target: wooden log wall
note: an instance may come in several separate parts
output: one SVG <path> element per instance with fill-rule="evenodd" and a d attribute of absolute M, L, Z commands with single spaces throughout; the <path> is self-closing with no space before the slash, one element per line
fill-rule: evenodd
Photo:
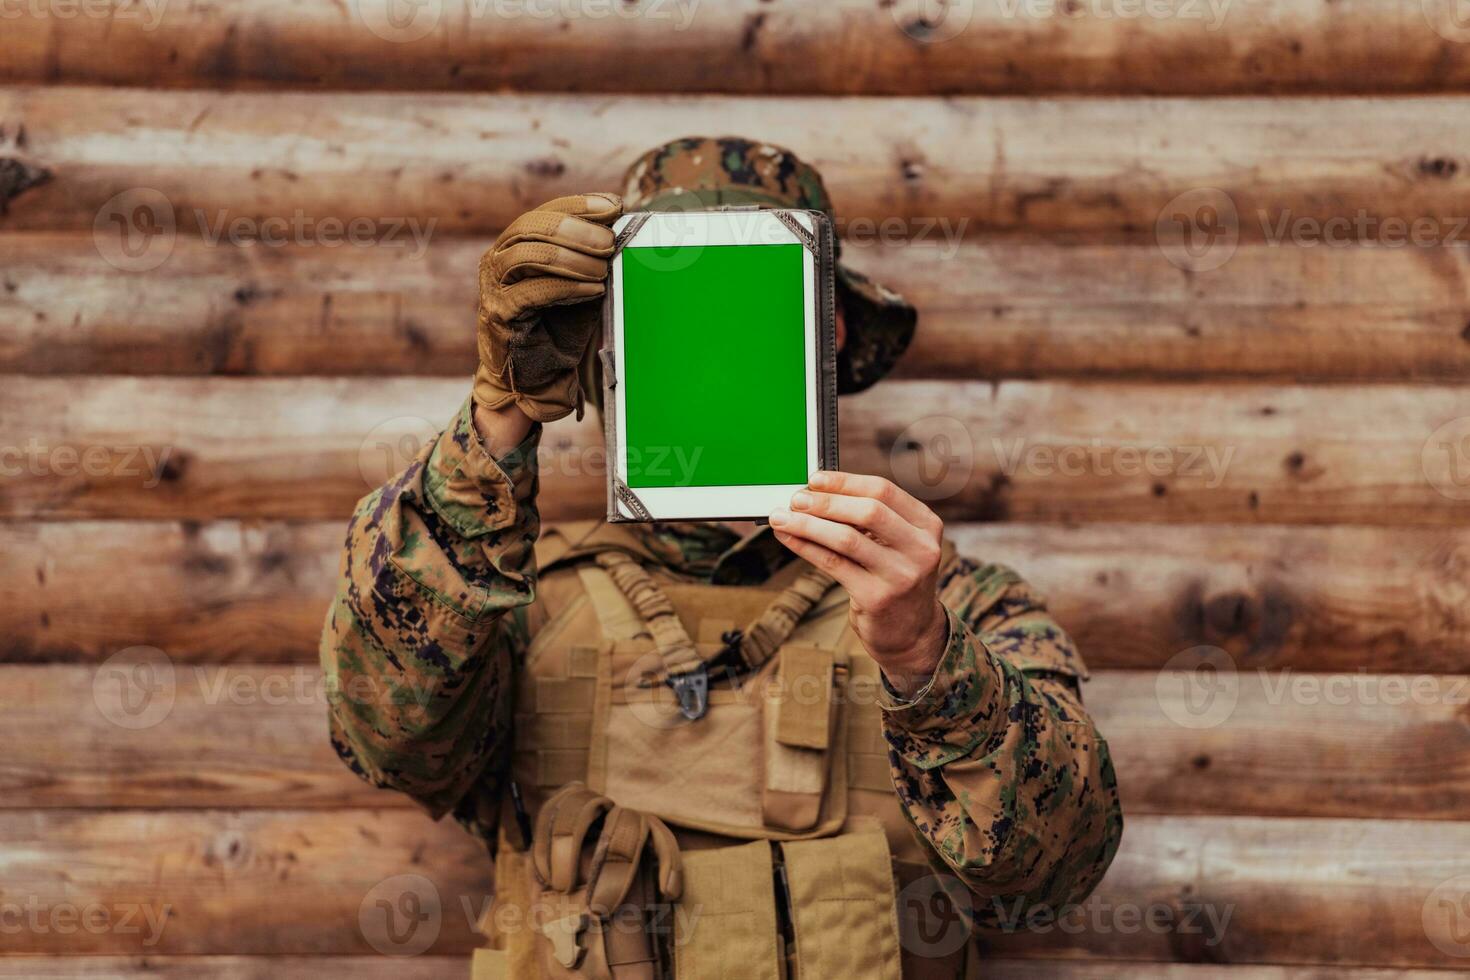
<path fill-rule="evenodd" d="M 1115 751 L 1128 819 L 1122 853 L 1095 896 L 1068 921 L 987 937 L 987 976 L 1166 980 L 1436 977 L 1470 969 L 1470 34 L 1450 0 L 1321 3 L 1314 0 L 954 0 L 950 2 L 434 0 L 390 11 L 387 0 L 74 0 L 0 2 L 0 742 L 0 977 L 438 977 L 462 974 L 491 881 L 485 857 L 464 834 L 353 778 L 329 749 L 316 647 L 348 510 L 448 420 L 469 389 L 475 260 L 507 219 L 550 195 L 613 186 L 633 155 L 675 135 L 730 132 L 786 143 L 821 166 L 837 203 L 847 260 L 907 293 L 922 310 L 919 335 L 895 379 L 842 405 L 844 464 L 896 477 L 932 500 L 968 553 L 1013 564 L 1040 586 L 1094 668 L 1085 695 Z M 543 513 L 552 518 L 594 514 L 602 497 L 597 435 L 590 421 L 554 425 L 543 443 Z"/>

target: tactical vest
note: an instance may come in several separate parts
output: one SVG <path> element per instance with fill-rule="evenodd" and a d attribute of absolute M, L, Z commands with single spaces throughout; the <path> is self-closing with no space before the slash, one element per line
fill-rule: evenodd
<path fill-rule="evenodd" d="M 518 681 L 512 771 L 516 794 L 505 802 L 496 867 L 496 900 L 480 927 L 491 943 L 475 957 L 474 980 L 610 977 L 614 980 L 731 980 L 955 978 L 974 975 L 976 959 L 970 941 L 942 948 L 906 933 L 917 925 L 897 907 L 900 889 L 929 875 L 929 865 L 895 795 L 881 726 L 879 669 L 850 632 L 846 592 L 807 564 L 794 561 L 761 587 L 714 586 L 689 582 L 657 565 L 640 538 L 614 526 L 581 522 L 548 529 L 538 544 L 539 595 L 531 610 L 532 638 Z M 674 834 L 682 862 L 682 893 L 656 935 L 653 961 L 634 953 L 619 967 L 579 954 L 590 937 L 557 934 L 570 906 L 588 900 L 548 881 L 547 849 L 559 846 L 539 839 L 540 867 L 524 830 L 554 793 L 578 782 L 587 788 L 558 796 L 586 809 L 581 826 L 607 813 L 609 802 L 660 818 Z M 634 904 L 652 900 L 654 868 L 645 875 L 617 882 L 619 898 Z M 698 690 L 668 682 L 702 676 Z M 933 890 L 920 888 L 920 900 L 933 900 Z"/>

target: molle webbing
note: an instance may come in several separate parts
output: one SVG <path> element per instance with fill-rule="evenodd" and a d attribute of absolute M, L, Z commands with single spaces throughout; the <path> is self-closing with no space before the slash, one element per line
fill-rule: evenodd
<path fill-rule="evenodd" d="M 603 552 L 597 556 L 597 562 L 605 570 L 646 624 L 667 673 L 673 675 L 695 669 L 702 662 L 695 646 L 677 615 L 671 601 L 635 559 L 621 552 Z M 806 568 L 780 593 L 742 633 L 739 642 L 739 653 L 747 668 L 758 669 L 784 644 L 798 624 L 821 600 L 835 584 L 835 579 L 815 568 Z"/>
<path fill-rule="evenodd" d="M 695 669 L 702 663 L 693 642 L 679 619 L 671 602 L 646 571 L 631 557 L 620 552 L 605 552 L 597 555 L 597 562 L 606 571 L 648 628 L 666 672 L 670 675 L 682 674 Z"/>
<path fill-rule="evenodd" d="M 780 593 L 753 623 L 744 632 L 740 642 L 740 655 L 750 669 L 760 668 L 790 636 L 795 627 L 835 584 L 835 580 L 825 573 L 815 568 L 804 569 L 794 582 Z"/>

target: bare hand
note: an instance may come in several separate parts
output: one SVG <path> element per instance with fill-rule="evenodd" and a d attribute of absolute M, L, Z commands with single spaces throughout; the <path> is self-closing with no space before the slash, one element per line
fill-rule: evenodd
<path fill-rule="evenodd" d="M 937 596 L 943 522 L 928 507 L 890 481 L 880 477 L 832 471 L 813 474 L 808 490 L 795 493 L 790 510 L 776 509 L 769 518 L 778 540 L 795 554 L 834 577 L 850 594 L 850 621 L 855 632 L 897 692 L 910 695 L 924 686 L 942 657 L 948 637 L 947 615 Z"/>

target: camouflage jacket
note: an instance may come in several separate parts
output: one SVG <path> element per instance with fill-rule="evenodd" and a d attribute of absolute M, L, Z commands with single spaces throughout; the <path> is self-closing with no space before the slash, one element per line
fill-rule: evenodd
<path fill-rule="evenodd" d="M 409 794 L 437 818 L 449 812 L 493 847 L 499 799 L 508 786 L 512 682 L 530 639 L 528 608 L 537 588 L 533 547 L 540 529 L 536 505 L 538 426 L 517 449 L 496 462 L 478 439 L 468 402 L 455 421 L 401 475 L 361 500 L 349 525 L 338 591 L 327 618 L 320 654 L 331 697 L 330 734 L 339 756 L 364 780 Z M 955 557 L 942 572 L 941 595 L 951 615 L 949 646 L 931 682 L 910 702 L 884 694 L 883 723 L 895 791 L 934 865 L 951 870 L 975 893 L 978 912 L 1041 906 L 1055 909 L 1086 896 L 1111 862 L 1123 828 L 1116 783 L 1107 747 L 1083 707 L 1076 680 L 1086 672 L 1068 636 L 1052 621 L 1037 593 L 1006 567 Z M 669 565 L 718 585 L 758 583 L 792 557 L 767 531 L 741 541 L 722 525 L 647 525 L 643 532 Z"/>

